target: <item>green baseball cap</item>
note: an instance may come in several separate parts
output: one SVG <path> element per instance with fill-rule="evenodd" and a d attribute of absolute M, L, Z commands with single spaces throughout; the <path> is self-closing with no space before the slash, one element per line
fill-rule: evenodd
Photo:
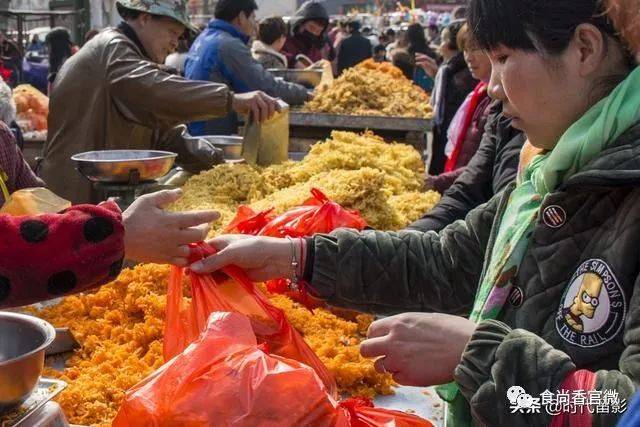
<path fill-rule="evenodd" d="M 148 13 L 153 15 L 164 16 L 171 18 L 181 23 L 189 30 L 193 32 L 198 32 L 197 28 L 190 23 L 187 11 L 187 0 L 117 0 L 117 5 L 125 8 Z"/>

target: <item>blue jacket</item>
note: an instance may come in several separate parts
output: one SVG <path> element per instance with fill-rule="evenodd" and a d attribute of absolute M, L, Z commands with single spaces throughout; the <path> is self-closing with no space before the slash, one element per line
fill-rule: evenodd
<path fill-rule="evenodd" d="M 301 105 L 307 100 L 307 89 L 300 85 L 285 82 L 277 79 L 263 68 L 252 56 L 248 46 L 249 38 L 230 23 L 220 20 L 212 20 L 204 31 L 198 36 L 190 50 L 185 65 L 185 74 L 188 79 L 197 80 L 207 80 L 228 85 L 235 93 L 244 93 L 259 90 L 272 96 L 280 98 L 291 105 Z M 238 126 L 237 114 L 233 113 L 225 118 L 204 122 L 194 122 L 189 125 L 190 134 L 198 136 L 205 135 L 236 134 Z"/>

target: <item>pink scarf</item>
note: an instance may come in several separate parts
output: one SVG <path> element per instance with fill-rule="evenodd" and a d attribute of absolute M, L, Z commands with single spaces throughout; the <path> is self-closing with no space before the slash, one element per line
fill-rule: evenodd
<path fill-rule="evenodd" d="M 464 108 L 463 116 L 459 123 L 459 127 L 452 134 L 452 138 L 454 142 L 453 150 L 446 163 L 445 168 L 445 172 L 450 172 L 457 169 L 457 162 L 463 146 L 463 143 L 466 137 L 477 107 L 480 102 L 487 96 L 487 83 L 480 82 L 475 88 L 461 108 Z"/>

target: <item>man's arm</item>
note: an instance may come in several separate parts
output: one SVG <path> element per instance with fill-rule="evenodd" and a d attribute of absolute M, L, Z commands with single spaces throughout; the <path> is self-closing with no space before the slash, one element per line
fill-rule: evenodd
<path fill-rule="evenodd" d="M 183 123 L 226 116 L 232 110 L 233 94 L 226 85 L 201 81 L 192 81 L 163 71 L 158 65 L 143 59 L 129 46 L 124 42 L 115 42 L 105 51 L 107 66 L 105 78 L 111 95 L 118 108 L 128 120 L 150 128 L 168 128 Z"/>
<path fill-rule="evenodd" d="M 250 91 L 261 91 L 266 93 L 271 96 L 280 98 L 290 105 L 300 105 L 307 101 L 309 97 L 308 91 L 304 86 L 277 79 L 253 58 L 248 47 L 238 40 L 232 42 L 220 45 L 220 54 L 224 68 L 224 74 L 233 81 L 240 83 L 239 86 L 246 87 Z"/>

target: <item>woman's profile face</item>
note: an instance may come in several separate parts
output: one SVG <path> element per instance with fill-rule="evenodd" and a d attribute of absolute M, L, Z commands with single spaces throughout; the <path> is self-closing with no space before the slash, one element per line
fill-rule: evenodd
<path fill-rule="evenodd" d="M 465 49 L 464 53 L 464 57 L 472 76 L 476 79 L 487 83 L 491 76 L 491 62 L 487 54 L 480 49 L 472 48 L 470 49 Z"/>
<path fill-rule="evenodd" d="M 551 59 L 537 52 L 511 49 L 501 46 L 488 52 L 492 70 L 488 91 L 491 97 L 503 102 L 504 115 L 512 118 L 512 126 L 525 132 L 530 141 L 535 147 L 548 150 L 552 149 L 562 135 L 584 112 L 586 98 L 584 81 L 580 76 L 577 67 L 571 63 L 574 59 L 571 49 L 559 56 Z"/>

